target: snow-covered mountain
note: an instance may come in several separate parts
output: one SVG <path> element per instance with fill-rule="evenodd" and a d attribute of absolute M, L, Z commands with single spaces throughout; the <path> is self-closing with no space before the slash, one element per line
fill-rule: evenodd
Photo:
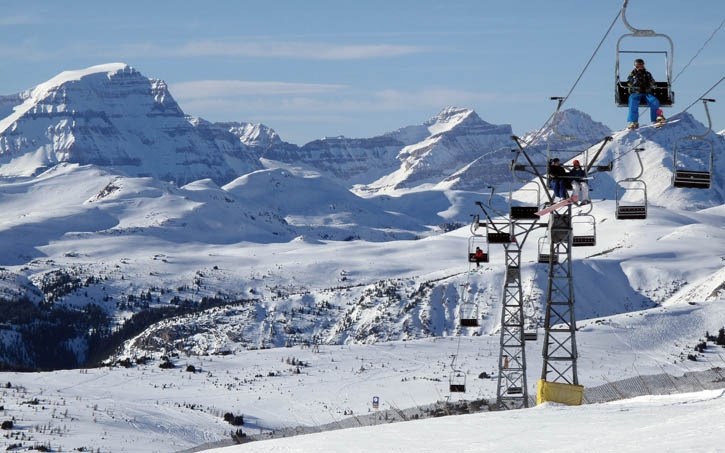
<path fill-rule="evenodd" d="M 293 147 L 288 144 L 271 146 L 263 155 L 266 159 L 302 165 L 316 169 L 332 177 L 349 186 L 369 182 L 392 171 L 399 163 L 396 156 L 404 144 L 395 138 L 384 136 L 356 139 L 341 137 L 328 137 L 310 142 L 301 147 Z"/>
<path fill-rule="evenodd" d="M 191 124 L 172 97 L 163 81 L 147 78 L 133 68 L 123 63 L 113 63 L 63 73 L 18 96 L 7 96 L 2 99 L 0 110 L 10 113 L 0 121 L 0 174 L 8 176 L 26 176 L 35 175 L 61 162 L 110 167 L 129 176 L 148 176 L 181 184 L 204 178 L 210 178 L 220 184 L 228 182 L 241 174 L 261 168 L 257 159 L 231 134 L 208 134 Z M 234 155 L 234 162 L 228 162 L 225 155 Z"/>
<path fill-rule="evenodd" d="M 603 164 L 612 163 L 612 172 L 596 173 L 594 183 L 596 197 L 616 198 L 618 185 L 622 187 L 621 181 L 631 178 L 637 178 L 645 184 L 648 203 L 659 206 L 689 210 L 710 208 L 725 203 L 725 161 L 720 150 L 725 149 L 725 137 L 710 131 L 689 113 L 683 113 L 670 118 L 667 125 L 659 129 L 650 126 L 642 127 L 635 131 L 624 130 L 613 134 L 613 141 L 605 147 L 598 161 Z M 697 190 L 672 187 L 672 182 L 675 154 L 676 150 L 678 155 L 678 167 L 687 169 L 703 171 L 708 170 L 712 172 L 712 187 L 708 190 Z M 572 160 L 576 155 L 562 153 L 563 160 Z M 693 140 L 689 137 L 702 135 L 708 132 L 704 139 Z M 590 157 L 592 153 L 577 155 Z M 641 157 L 642 165 L 640 165 L 637 154 Z M 713 158 L 712 169 L 709 161 Z M 642 149 L 638 153 L 635 149 Z"/>
<path fill-rule="evenodd" d="M 511 175 L 511 126 L 488 124 L 470 109 L 446 108 L 432 120 L 368 139 L 328 138 L 299 147 L 285 143 L 267 126 L 244 123 L 214 123 L 183 115 L 162 82 L 148 79 L 126 65 L 115 64 L 64 73 L 30 91 L 0 98 L 0 210 L 0 308 L 0 365 L 19 369 L 74 368 L 104 361 L 112 367 L 33 374 L 3 373 L 5 414 L 16 419 L 3 445 L 54 442 L 48 449 L 126 448 L 171 451 L 230 436 L 226 413 L 245 413 L 245 432 L 338 422 L 340 417 L 372 410 L 368 399 L 380 395 L 397 414 L 400 405 L 430 404 L 446 398 L 452 354 L 469 377 L 470 395 L 490 400 L 496 384 L 481 372 L 496 373 L 505 259 L 502 247 L 490 245 L 491 261 L 477 268 L 468 262 L 470 214 L 480 212 L 475 201 L 487 201 L 487 184 L 499 187 L 491 203 L 506 213 L 510 187 L 515 201 L 532 202 L 532 198 Z M 587 386 L 646 373 L 676 373 L 723 364 L 714 347 L 698 352 L 692 348 L 723 325 L 725 222 L 725 136 L 710 132 L 705 137 L 714 149 L 713 182 L 709 190 L 672 188 L 675 151 L 685 165 L 701 168 L 709 162 L 703 147 L 688 151 L 679 145 L 706 130 L 691 114 L 674 115 L 661 130 L 646 126 L 634 131 L 608 131 L 582 112 L 566 110 L 554 131 L 544 132 L 528 150 L 541 163 L 552 146 L 567 166 L 574 158 L 590 164 L 603 136 L 612 135 L 595 162 L 612 170 L 592 172 L 592 206 L 573 209 L 577 219 L 592 219 L 597 244 L 572 250 L 581 382 Z M 547 281 L 546 266 L 538 262 L 540 227 L 522 245 L 521 271 L 527 320 L 542 318 Z M 646 186 L 648 217 L 643 220 L 617 220 L 614 213 L 623 180 L 635 179 Z M 481 325 L 473 330 L 459 326 L 462 302 L 475 302 L 481 313 Z M 541 354 L 528 354 L 530 386 L 538 376 Z M 576 141 L 558 142 L 561 132 L 577 136 Z M 525 347 L 542 349 L 541 340 Z"/>
<path fill-rule="evenodd" d="M 255 150 L 260 157 L 271 147 L 282 148 L 287 146 L 296 148 L 297 146 L 283 141 L 275 131 L 267 126 L 262 124 L 231 122 L 216 123 L 217 126 L 224 128 L 239 138 L 241 142 L 251 149 Z"/>
<path fill-rule="evenodd" d="M 581 149 L 586 148 L 612 134 L 611 130 L 603 124 L 595 121 L 587 114 L 575 109 L 568 109 L 557 112 L 541 130 L 527 133 L 523 137 L 523 141 L 533 147 L 548 147 L 556 149 Z"/>
<path fill-rule="evenodd" d="M 330 137 L 310 142 L 297 149 L 287 146 L 272 145 L 263 156 L 268 159 L 308 166 L 323 172 L 349 186 L 356 186 L 356 192 L 369 194 L 388 191 L 400 188 L 410 188 L 425 184 L 435 184 L 455 173 L 460 185 L 473 184 L 472 179 L 476 179 L 478 184 L 482 184 L 482 178 L 489 183 L 499 183 L 501 172 L 506 166 L 505 161 L 510 158 L 508 150 L 512 144 L 510 137 L 512 131 L 510 125 L 493 125 L 484 121 L 471 109 L 450 107 L 444 109 L 435 117 L 419 125 L 407 126 L 377 137 L 354 139 L 342 137 Z M 459 173 L 472 162 L 481 159 L 485 162 L 482 167 L 483 171 Z"/>
<path fill-rule="evenodd" d="M 435 251 L 442 232 L 467 223 L 488 186 L 511 183 L 511 127 L 488 124 L 470 109 L 447 108 L 422 125 L 408 126 L 372 139 L 326 139 L 295 148 L 287 145 L 269 127 L 242 123 L 213 123 L 184 116 L 161 82 L 147 79 L 126 65 L 111 64 L 63 74 L 22 95 L 3 97 L 1 106 L 16 105 L 0 123 L 4 164 L 0 169 L 0 205 L 6 215 L 0 233 L 4 243 L 2 288 L 7 297 L 79 307 L 97 304 L 108 313 L 112 329 L 149 307 L 149 298 L 160 306 L 212 299 L 224 302 L 254 298 L 248 321 L 264 314 L 317 308 L 325 323 L 299 316 L 299 326 L 271 315 L 264 317 L 287 325 L 264 338 L 245 333 L 243 346 L 282 345 L 294 337 L 332 342 L 371 342 L 449 334 L 454 329 L 459 280 L 458 260 L 440 260 L 444 252 L 423 253 L 423 261 L 436 261 L 442 271 L 433 275 L 415 262 L 396 263 L 408 270 L 390 274 L 397 261 L 389 256 L 401 241 L 425 238 L 412 246 Z M 713 188 L 705 191 L 671 188 L 673 154 L 679 138 L 704 133 L 704 127 L 689 114 L 673 117 L 666 127 L 616 132 L 596 163 L 612 163 L 612 171 L 593 174 L 592 197 L 604 207 L 616 202 L 618 181 L 640 174 L 634 148 L 644 147 L 641 181 L 646 184 L 649 206 L 686 211 L 674 223 L 716 223 L 723 200 L 723 136 L 707 135 L 716 149 Z M 584 113 L 565 110 L 556 131 L 576 134 L 584 143 L 608 132 Z M 339 259 L 313 262 L 295 251 L 327 246 L 339 249 Z M 80 363 L 92 355 L 88 340 L 80 331 L 69 350 Z M 381 260 L 360 262 L 354 255 L 359 243 L 378 244 Z M 557 150 L 564 161 L 594 159 L 581 147 Z M 194 144 L 199 165 L 187 165 L 179 143 Z M 4 358 L 12 363 L 35 363 L 31 350 Z M 639 289 L 626 277 L 622 297 L 636 300 Z M 611 314 L 622 308 L 601 303 L 590 315 Z M 345 282 L 344 289 L 313 293 L 307 280 L 329 289 Z M 480 283 L 495 303 L 498 283 Z M 595 210 L 600 221 L 611 217 L 611 207 Z M 551 132 L 540 137 L 541 146 L 559 137 Z M 507 195 L 491 200 L 505 212 Z M 368 180 L 353 189 L 363 197 L 349 191 L 352 181 Z M 136 251 L 143 257 L 129 262 L 130 251 Z M 299 306 L 290 296 L 303 293 Z M 532 284 L 540 289 L 544 282 L 538 277 Z M 708 214 L 690 214 L 699 209 L 709 209 Z M 193 180 L 183 185 L 166 182 Z M 633 304 L 641 309 L 653 303 Z M 674 272 L 668 279 L 680 281 Z M 388 297 L 382 304 L 377 295 Z M 358 302 L 348 305 L 349 296 Z"/>
<path fill-rule="evenodd" d="M 397 170 L 368 184 L 364 189 L 368 191 L 387 191 L 400 188 L 410 188 L 424 184 L 435 184 L 457 172 L 474 160 L 484 158 L 489 168 L 485 175 L 476 174 L 481 184 L 498 182 L 501 178 L 502 162 L 509 160 L 512 130 L 510 125 L 492 125 L 482 120 L 472 109 L 448 108 L 440 112 L 438 116 L 423 124 L 429 134 L 421 139 L 423 128 L 412 129 L 406 128 L 390 135 L 408 139 L 412 138 L 418 141 L 404 147 L 397 156 L 400 166 Z M 459 179 L 465 179 L 464 175 L 459 175 Z"/>

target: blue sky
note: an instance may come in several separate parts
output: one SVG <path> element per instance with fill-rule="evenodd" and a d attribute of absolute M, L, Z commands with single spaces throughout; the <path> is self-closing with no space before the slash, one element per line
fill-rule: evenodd
<path fill-rule="evenodd" d="M 186 113 L 213 121 L 261 122 L 276 130 L 285 141 L 300 144 L 325 136 L 369 137 L 427 120 L 447 106 L 471 107 L 487 122 L 512 125 L 516 135 L 540 128 L 556 107 L 550 96 L 566 96 L 623 4 L 621 0 L 490 1 L 486 0 L 403 0 L 215 1 L 199 2 L 159 0 L 146 2 L 127 0 L 122 2 L 5 0 L 0 21 L 1 94 L 12 94 L 32 87 L 63 71 L 112 62 L 126 62 L 148 77 L 166 80 L 173 96 Z M 629 0 L 627 18 L 632 26 L 666 34 L 674 41 L 673 70 L 676 105 L 664 112 L 668 116 L 683 110 L 725 75 L 725 26 L 720 29 L 692 63 L 685 67 L 725 19 L 725 3 L 721 0 Z M 615 130 L 625 127 L 626 109 L 616 107 L 613 100 L 616 41 L 627 31 L 620 19 L 563 107 L 580 109 Z M 715 131 L 725 129 L 725 81 L 707 95 L 720 101 L 710 105 Z M 629 42 L 629 50 L 658 50 L 661 40 L 639 39 Z M 664 60 L 656 54 L 645 56 L 656 79 L 663 77 Z M 704 123 L 704 110 L 700 103 L 688 110 Z M 631 55 L 625 55 L 621 66 L 631 68 Z"/>

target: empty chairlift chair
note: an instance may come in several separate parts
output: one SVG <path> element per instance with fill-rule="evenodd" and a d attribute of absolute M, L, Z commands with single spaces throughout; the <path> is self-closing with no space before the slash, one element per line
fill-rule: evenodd
<path fill-rule="evenodd" d="M 622 180 L 617 182 L 616 219 L 647 219 L 647 195 L 646 184 L 644 181 L 635 179 Z"/>
<path fill-rule="evenodd" d="M 509 222 L 505 222 L 495 223 L 491 222 L 487 224 L 487 231 L 486 236 L 488 243 L 497 244 L 501 244 L 508 243 L 512 242 L 512 238 L 510 230 L 510 226 Z"/>
<path fill-rule="evenodd" d="M 617 181 L 616 192 L 615 194 L 616 200 L 615 210 L 617 219 L 646 219 L 647 215 L 647 187 L 645 182 L 640 178 L 643 174 L 644 168 L 641 160 L 640 153 L 645 148 L 636 148 L 635 150 L 640 168 L 638 176 Z"/>
<path fill-rule="evenodd" d="M 540 210 L 541 200 L 541 190 L 539 184 L 535 182 L 530 182 L 524 187 L 518 190 L 518 194 L 523 196 L 528 199 L 528 203 L 513 199 L 513 191 L 511 192 L 509 201 L 510 203 L 510 218 L 516 220 L 538 220 L 539 216 L 535 214 Z"/>
<path fill-rule="evenodd" d="M 538 263 L 542 263 L 544 264 L 549 263 L 551 256 L 552 258 L 551 249 L 551 243 L 548 236 L 545 235 L 539 238 L 538 245 Z M 554 263 L 558 263 L 558 257 L 556 253 L 553 254 Z"/>
<path fill-rule="evenodd" d="M 596 219 L 591 215 L 580 215 L 572 216 L 571 224 L 572 228 L 572 246 L 576 247 L 585 246 L 596 246 Z"/>
<path fill-rule="evenodd" d="M 459 307 L 459 313 L 460 325 L 463 327 L 478 327 L 480 318 L 478 305 L 475 301 L 472 295 L 471 295 L 466 291 Z"/>
<path fill-rule="evenodd" d="M 531 326 L 533 327 L 527 328 L 524 332 L 524 340 L 527 341 L 537 341 L 538 337 L 538 330 L 535 326 Z"/>
<path fill-rule="evenodd" d="M 462 393 L 466 391 L 466 376 L 464 372 L 460 370 L 453 370 L 449 376 L 449 391 L 452 393 L 459 392 L 457 393 Z"/>
<path fill-rule="evenodd" d="M 679 139 L 675 144 L 673 171 L 673 187 L 688 188 L 709 189 L 711 185 L 713 164 L 714 148 L 713 142 L 706 138 L 711 130 L 711 120 L 707 103 L 714 102 L 714 99 L 702 99 L 707 114 L 708 124 L 708 128 L 703 135 L 694 135 Z"/>

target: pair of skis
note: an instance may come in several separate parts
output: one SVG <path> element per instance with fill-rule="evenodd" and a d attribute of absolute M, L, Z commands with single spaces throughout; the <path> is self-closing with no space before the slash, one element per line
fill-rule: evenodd
<path fill-rule="evenodd" d="M 569 205 L 578 201 L 577 195 L 573 195 L 570 197 L 562 200 L 547 207 L 546 207 L 539 211 L 535 213 L 537 216 L 541 217 L 545 215 L 562 207 Z"/>

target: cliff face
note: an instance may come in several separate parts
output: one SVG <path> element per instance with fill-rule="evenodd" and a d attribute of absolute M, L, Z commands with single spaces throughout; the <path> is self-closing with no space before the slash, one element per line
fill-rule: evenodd
<path fill-rule="evenodd" d="M 112 167 L 130 176 L 149 176 L 182 184 L 202 178 L 210 178 L 220 184 L 230 181 L 241 173 L 261 168 L 252 155 L 234 168 L 225 160 L 225 152 L 230 152 L 243 157 L 247 149 L 230 133 L 225 141 L 210 136 L 189 122 L 162 80 L 149 79 L 126 64 L 108 64 L 77 71 L 67 71 L 17 97 L 5 97 L 0 106 L 8 114 L 0 123 L 0 173 L 7 175 L 32 175 L 61 162 Z"/>

